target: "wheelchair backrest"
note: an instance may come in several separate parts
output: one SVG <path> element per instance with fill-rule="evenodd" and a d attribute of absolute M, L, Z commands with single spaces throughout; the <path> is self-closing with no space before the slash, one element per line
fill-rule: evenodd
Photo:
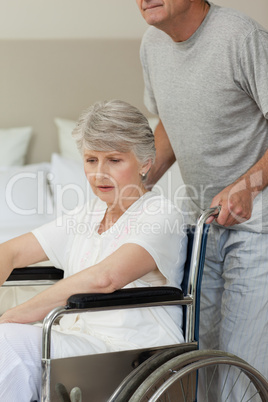
<path fill-rule="evenodd" d="M 200 307 L 200 303 L 201 287 L 205 258 L 207 238 L 209 229 L 209 224 L 203 224 L 203 229 L 201 237 L 201 244 L 197 270 L 197 278 L 195 286 L 195 300 L 194 323 L 194 338 L 197 342 L 199 339 L 199 327 Z M 184 270 L 184 275 L 181 287 L 185 297 L 189 294 L 189 283 L 190 273 L 193 255 L 193 249 L 194 239 L 196 231 L 196 226 L 192 225 L 189 225 L 186 230 L 188 240 L 187 251 L 187 255 Z M 186 326 L 187 318 L 186 316 L 187 306 L 183 306 L 183 323 L 184 337 L 186 334 Z"/>

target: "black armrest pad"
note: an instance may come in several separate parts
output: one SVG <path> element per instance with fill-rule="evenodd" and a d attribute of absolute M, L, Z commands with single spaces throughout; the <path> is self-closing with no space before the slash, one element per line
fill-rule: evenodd
<path fill-rule="evenodd" d="M 99 293 L 93 294 L 76 294 L 71 296 L 67 301 L 67 308 L 74 309 L 85 309 L 89 308 L 121 306 L 142 304 L 156 302 L 183 300 L 183 293 L 180 289 L 173 287 L 164 287 L 129 288 L 118 290 L 112 293 L 106 294 Z"/>
<path fill-rule="evenodd" d="M 33 280 L 58 280 L 63 278 L 63 270 L 52 267 L 28 267 L 26 268 L 17 268 L 13 270 L 11 274 L 8 278 L 7 281 L 12 281 Z"/>

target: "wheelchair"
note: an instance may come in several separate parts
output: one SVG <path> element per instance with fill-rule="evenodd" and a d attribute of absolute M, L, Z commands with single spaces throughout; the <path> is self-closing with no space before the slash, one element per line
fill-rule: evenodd
<path fill-rule="evenodd" d="M 168 286 L 130 289 L 122 289 L 110 294 L 77 294 L 70 297 L 65 306 L 56 308 L 47 315 L 43 322 L 42 347 L 42 388 L 41 401 L 84 402 L 101 402 L 186 401 L 191 402 L 198 401 L 234 401 L 234 393 L 241 392 L 240 401 L 268 401 L 268 382 L 257 370 L 241 359 L 224 351 L 210 350 L 199 350 L 198 345 L 199 331 L 200 291 L 205 257 L 206 243 L 209 226 L 205 223 L 209 216 L 219 214 L 219 207 L 206 210 L 199 218 L 195 226 L 187 226 L 188 246 L 182 290 Z M 51 332 L 53 324 L 61 315 L 94 311 L 164 306 L 162 305 L 183 305 L 185 343 L 160 347 L 133 350 L 57 359 L 51 359 Z M 28 269 L 14 270 L 8 281 L 29 279 Z M 52 282 L 60 278 L 61 274 L 57 269 L 49 270 L 48 278 L 43 268 L 38 273 L 43 280 L 49 278 Z M 212 387 L 217 387 L 217 396 L 211 399 L 209 392 Z M 197 396 L 199 388 L 201 393 Z"/>

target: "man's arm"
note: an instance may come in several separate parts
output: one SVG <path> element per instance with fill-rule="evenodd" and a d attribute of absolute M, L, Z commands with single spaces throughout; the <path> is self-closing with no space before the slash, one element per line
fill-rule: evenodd
<path fill-rule="evenodd" d="M 164 127 L 160 119 L 154 133 L 155 138 L 156 154 L 156 158 L 155 162 L 150 170 L 146 184 L 146 188 L 152 188 L 155 183 L 159 180 L 175 161 L 176 159 L 168 137 Z"/>
<path fill-rule="evenodd" d="M 216 221 L 221 225 L 226 226 L 230 226 L 241 223 L 249 219 L 250 219 L 253 207 L 253 201 L 258 194 L 268 186 L 268 149 L 262 158 L 254 165 L 242 176 L 233 183 L 227 187 L 214 197 L 211 204 L 211 207 L 221 205 L 221 211 Z M 210 223 L 214 218 L 210 218 L 207 223 Z"/>

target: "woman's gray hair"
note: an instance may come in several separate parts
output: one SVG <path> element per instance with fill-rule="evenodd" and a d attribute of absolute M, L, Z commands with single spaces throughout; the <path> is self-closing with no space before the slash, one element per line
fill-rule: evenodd
<path fill-rule="evenodd" d="M 101 101 L 97 102 L 87 109 L 79 118 L 77 125 L 72 134 L 76 142 L 78 148 L 81 153 L 86 149 L 90 150 L 107 152 L 111 151 L 126 152 L 132 151 L 140 163 L 145 163 L 152 159 L 153 163 L 155 159 L 155 152 L 154 135 L 145 116 L 135 107 L 121 100 L 112 100 L 108 101 Z"/>

